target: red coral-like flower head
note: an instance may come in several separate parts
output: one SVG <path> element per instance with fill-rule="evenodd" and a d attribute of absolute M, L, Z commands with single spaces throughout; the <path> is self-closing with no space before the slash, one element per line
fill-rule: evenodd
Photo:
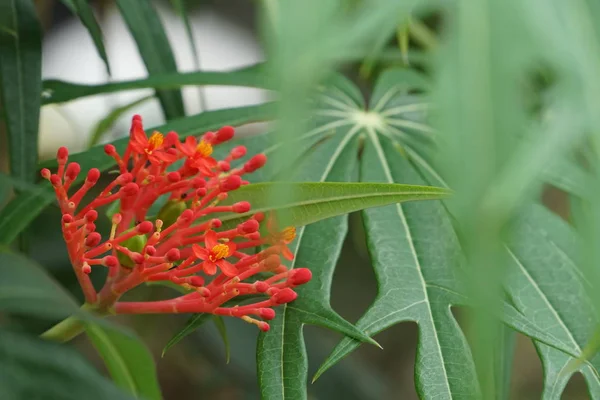
<path fill-rule="evenodd" d="M 279 231 L 273 215 L 267 219 L 268 234 L 263 237 L 258 230 L 265 217 L 261 213 L 249 215 L 251 205 L 245 201 L 233 203 L 227 201 L 228 193 L 247 183 L 241 177 L 262 167 L 267 160 L 264 154 L 255 155 L 237 168 L 231 164 L 246 155 L 245 146 L 234 147 L 224 159 L 217 161 L 213 156 L 214 147 L 231 139 L 235 133 L 232 127 L 224 127 L 216 132 L 208 132 L 200 138 L 188 137 L 181 141 L 176 133 L 170 132 L 165 136 L 157 131 L 146 137 L 141 117 L 136 115 L 132 121 L 129 143 L 121 155 L 113 145 L 105 145 L 105 152 L 116 161 L 120 172 L 87 204 L 83 204 L 84 198 L 99 181 L 100 171 L 94 168 L 89 171 L 81 187 L 69 195 L 81 171 L 79 164 L 68 161 L 68 151 L 63 146 L 57 153 L 58 169 L 55 175 L 45 168 L 40 174 L 53 185 L 63 216 L 61 222 L 64 237 L 75 272 L 88 302 L 104 308 L 113 308 L 116 313 L 208 313 L 238 317 L 257 326 L 265 332 L 269 329 L 268 321 L 276 316 L 272 307 L 295 300 L 297 295 L 293 288 L 310 280 L 311 272 L 303 268 L 291 270 L 281 263 L 281 258 L 294 259 L 288 246 L 295 238 L 295 230 L 292 226 Z M 119 300 L 124 293 L 145 282 L 168 281 L 187 289 L 188 293 L 173 299 L 148 302 L 123 302 Z M 112 230 L 104 236 L 95 230 L 100 208 L 118 202 L 118 211 L 112 217 Z M 88 276 L 96 266 L 107 268 L 109 272 L 104 287 L 97 293 Z M 219 216 L 233 213 L 248 215 L 245 221 L 234 226 L 223 224 Z M 166 195 L 168 199 L 156 217 L 148 215 L 152 207 Z M 257 253 L 247 251 L 260 246 L 264 249 Z M 272 275 L 262 280 L 256 279 L 265 273 Z M 241 295 L 249 302 L 241 305 Z"/>

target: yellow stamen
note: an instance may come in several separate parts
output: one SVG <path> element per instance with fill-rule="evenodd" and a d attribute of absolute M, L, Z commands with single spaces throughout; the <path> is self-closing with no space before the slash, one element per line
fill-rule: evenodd
<path fill-rule="evenodd" d="M 198 145 L 197 144 L 196 151 L 203 157 L 208 157 L 212 154 L 213 150 L 212 145 L 209 143 L 203 140 L 202 139 Z"/>
<path fill-rule="evenodd" d="M 153 150 L 159 148 L 163 145 L 164 139 L 163 135 L 159 132 L 155 131 L 150 137 L 148 140 L 148 147 L 145 151 L 149 154 L 151 154 Z"/>
<path fill-rule="evenodd" d="M 217 244 L 212 248 L 211 253 L 215 260 L 219 260 L 227 257 L 229 253 L 229 248 L 227 245 L 223 244 Z"/>
<path fill-rule="evenodd" d="M 286 244 L 291 242 L 295 239 L 296 235 L 296 228 L 294 227 L 287 227 L 282 231 L 281 236 L 282 239 Z"/>

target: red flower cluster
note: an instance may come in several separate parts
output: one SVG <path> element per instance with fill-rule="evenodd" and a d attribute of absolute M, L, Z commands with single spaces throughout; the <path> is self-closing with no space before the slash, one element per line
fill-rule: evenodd
<path fill-rule="evenodd" d="M 250 214 L 250 204 L 244 201 L 222 206 L 229 193 L 248 183 L 241 177 L 263 166 L 267 160 L 264 154 L 255 155 L 240 167 L 232 168 L 231 163 L 245 156 L 246 148 L 242 146 L 234 147 L 224 160 L 218 161 L 212 157 L 213 147 L 231 139 L 234 134 L 233 128 L 227 127 L 203 135 L 200 141 L 189 136 L 182 143 L 174 131 L 165 135 L 155 132 L 148 138 L 143 129 L 141 116 L 133 116 L 128 146 L 121 156 L 112 144 L 105 146 L 105 152 L 115 159 L 121 173 L 85 206 L 81 202 L 100 177 L 100 171 L 94 168 L 89 171 L 83 185 L 72 194 L 67 193 L 82 170 L 77 162 L 68 163 L 68 150 L 62 146 L 57 152 L 58 170 L 56 175 L 45 169 L 40 173 L 53 184 L 62 214 L 62 231 L 73 267 L 88 303 L 118 313 L 207 313 L 239 317 L 266 332 L 269 328 L 267 321 L 276 316 L 272 307 L 293 301 L 297 296 L 293 288 L 311 280 L 311 272 L 304 268 L 290 270 L 281 263 L 280 254 L 289 259 L 294 257 L 287 246 L 295 238 L 295 229 L 290 227 L 280 232 L 275 229 L 271 219 L 267 220 L 269 234 L 261 236 L 258 229 L 265 218 L 262 213 Z M 172 299 L 147 302 L 123 302 L 119 300 L 124 293 L 148 281 L 169 281 L 186 289 L 188 293 Z M 111 234 L 104 238 L 96 230 L 97 208 L 119 201 L 119 211 L 113 215 Z M 230 229 L 220 229 L 223 221 L 213 216 L 220 213 L 249 214 L 245 221 Z M 108 274 L 104 287 L 97 293 L 89 277 L 92 267 L 107 267 Z M 148 211 L 157 200 L 165 194 L 170 197 L 155 219 L 149 218 Z M 255 254 L 243 250 L 263 246 L 261 251 Z M 269 277 L 257 280 L 263 273 L 269 273 Z"/>

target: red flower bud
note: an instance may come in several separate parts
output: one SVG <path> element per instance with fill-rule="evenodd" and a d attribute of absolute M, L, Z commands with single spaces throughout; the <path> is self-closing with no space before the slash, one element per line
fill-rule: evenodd
<path fill-rule="evenodd" d="M 283 288 L 283 289 L 274 294 L 271 299 L 275 304 L 279 305 L 288 303 L 294 301 L 297 297 L 297 293 L 292 290 L 293 289 L 287 288 Z"/>
<path fill-rule="evenodd" d="M 165 137 L 165 145 L 168 146 L 172 146 L 176 144 L 179 140 L 179 137 L 176 132 L 172 131 L 169 131 Z"/>
<path fill-rule="evenodd" d="M 198 287 L 202 287 L 204 284 L 204 280 L 202 277 L 198 276 L 193 276 L 189 278 L 189 281 L 192 286 Z"/>
<path fill-rule="evenodd" d="M 225 126 L 218 130 L 216 134 L 215 138 L 212 142 L 213 146 L 214 145 L 230 140 L 234 135 L 234 128 L 230 126 Z"/>
<path fill-rule="evenodd" d="M 250 203 L 246 201 L 241 201 L 243 202 L 240 202 L 233 204 L 233 212 L 240 213 L 245 213 L 249 211 L 250 211 L 251 207 Z"/>
<path fill-rule="evenodd" d="M 310 281 L 312 277 L 312 274 L 310 270 L 306 268 L 300 268 L 289 271 L 288 281 L 291 285 L 295 286 L 304 284 Z"/>
<path fill-rule="evenodd" d="M 242 181 L 241 177 L 237 175 L 231 175 L 222 180 L 220 184 L 219 189 L 224 192 L 231 191 L 238 189 L 241 185 L 241 181 Z"/>
<path fill-rule="evenodd" d="M 244 222 L 238 225 L 238 231 L 242 234 L 247 234 L 252 233 L 258 231 L 260 225 L 259 224 L 256 220 L 251 219 L 249 220 Z"/>
<path fill-rule="evenodd" d="M 97 168 L 93 168 L 88 171 L 88 172 L 86 180 L 91 183 L 95 183 L 94 184 L 99 180 L 100 176 L 100 172 Z"/>
<path fill-rule="evenodd" d="M 117 179 L 117 183 L 120 185 L 124 185 L 129 183 L 133 181 L 133 175 L 130 173 L 122 173 Z"/>
<path fill-rule="evenodd" d="M 97 232 L 91 232 L 87 237 L 85 243 L 85 245 L 89 247 L 93 247 L 97 246 L 100 242 L 101 238 L 101 235 Z"/>
<path fill-rule="evenodd" d="M 141 253 L 133 252 L 131 255 L 131 260 L 136 264 L 141 264 L 144 262 L 144 258 Z"/>
<path fill-rule="evenodd" d="M 176 248 L 172 248 L 167 252 L 165 256 L 166 258 L 169 262 L 173 262 L 178 260 L 181 258 L 180 251 L 180 250 Z"/>
<path fill-rule="evenodd" d="M 117 257 L 111 256 L 105 256 L 103 260 L 105 266 L 110 267 L 115 267 L 118 265 L 118 261 Z"/>
<path fill-rule="evenodd" d="M 95 210 L 89 210 L 85 215 L 85 217 L 88 222 L 92 222 L 98 219 L 98 212 Z"/>
<path fill-rule="evenodd" d="M 262 332 L 268 332 L 270 328 L 269 324 L 263 321 L 261 321 L 257 324 L 259 328 Z"/>
<path fill-rule="evenodd" d="M 50 181 L 53 186 L 57 186 L 60 185 L 61 181 L 60 177 L 58 175 L 54 174 L 52 174 L 50 178 Z"/>
<path fill-rule="evenodd" d="M 81 168 L 79 164 L 74 162 L 68 165 L 66 171 L 65 175 L 69 180 L 74 181 L 77 177 L 81 170 Z"/>
<path fill-rule="evenodd" d="M 254 284 L 254 286 L 259 293 L 264 293 L 268 290 L 270 286 L 266 282 L 262 281 L 256 281 Z"/>
<path fill-rule="evenodd" d="M 170 182 L 177 182 L 181 180 L 181 176 L 179 172 L 171 172 L 167 174 L 167 180 Z"/>
<path fill-rule="evenodd" d="M 244 165 L 244 171 L 248 173 L 254 172 L 256 170 L 264 166 L 267 160 L 267 159 L 266 155 L 262 154 L 258 154 L 254 156 Z"/>
<path fill-rule="evenodd" d="M 149 233 L 153 230 L 153 226 L 152 222 L 148 221 L 144 221 L 139 224 L 138 224 L 136 228 L 139 233 L 141 234 L 145 234 Z"/>
<path fill-rule="evenodd" d="M 64 164 L 67 161 L 69 152 L 68 153 L 68 149 L 65 147 L 60 147 L 57 151 L 57 160 L 59 164 L 62 163 Z"/>
<path fill-rule="evenodd" d="M 273 309 L 269 308 L 261 308 L 259 312 L 260 317 L 266 320 L 272 320 L 276 315 L 275 311 Z"/>
<path fill-rule="evenodd" d="M 127 184 L 120 190 L 127 196 L 135 196 L 139 191 L 139 186 L 135 183 L 131 182 Z"/>
<path fill-rule="evenodd" d="M 234 148 L 233 148 L 230 153 L 232 158 L 234 159 L 238 159 L 246 155 L 247 150 L 245 146 L 238 146 Z"/>
<path fill-rule="evenodd" d="M 229 163 L 225 161 L 219 161 L 217 164 L 218 169 L 225 172 L 229 171 L 230 169 L 231 168 Z"/>
<path fill-rule="evenodd" d="M 145 250 L 146 254 L 150 256 L 154 256 L 156 254 L 157 250 L 154 246 L 148 245 L 146 247 L 145 245 Z"/>
<path fill-rule="evenodd" d="M 194 215 L 194 212 L 190 209 L 185 209 L 177 219 L 177 224 L 182 225 L 189 223 L 192 219 Z"/>

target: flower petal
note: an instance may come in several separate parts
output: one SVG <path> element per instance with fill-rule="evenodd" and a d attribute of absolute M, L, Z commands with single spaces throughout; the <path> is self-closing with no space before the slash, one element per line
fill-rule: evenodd
<path fill-rule="evenodd" d="M 228 243 L 224 243 L 228 248 L 228 252 L 226 257 L 230 257 L 236 250 L 236 244 L 232 242 L 226 242 Z"/>
<path fill-rule="evenodd" d="M 209 250 L 211 249 L 218 244 L 219 244 L 217 240 L 217 235 L 215 231 L 210 230 L 206 233 L 205 238 L 205 244 L 207 249 Z"/>
<path fill-rule="evenodd" d="M 208 251 L 204 248 L 197 244 L 193 244 L 192 247 L 192 249 L 194 256 L 203 260 L 207 258 L 208 254 Z"/>
<path fill-rule="evenodd" d="M 234 265 L 227 261 L 223 259 L 221 259 L 216 263 L 224 274 L 229 277 L 233 277 L 237 275 L 238 275 L 238 271 L 236 267 Z"/>
<path fill-rule="evenodd" d="M 294 259 L 294 255 L 287 246 L 283 245 L 281 250 L 282 252 L 283 257 L 290 261 Z"/>
<path fill-rule="evenodd" d="M 217 270 L 217 266 L 214 262 L 208 261 L 204 261 L 203 264 L 203 268 L 205 273 L 209 275 L 213 275 L 215 274 Z"/>

